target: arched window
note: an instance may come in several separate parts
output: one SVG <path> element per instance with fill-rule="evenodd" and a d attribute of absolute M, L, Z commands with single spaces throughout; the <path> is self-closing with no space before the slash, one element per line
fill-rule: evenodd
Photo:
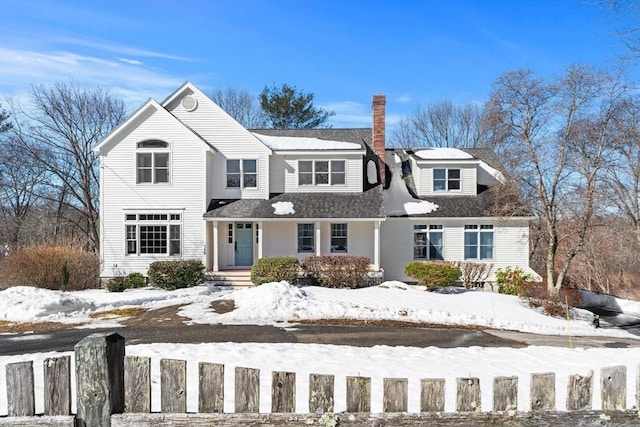
<path fill-rule="evenodd" d="M 170 158 L 169 143 L 161 140 L 146 140 L 137 143 L 136 162 L 136 181 L 138 184 L 145 183 L 169 183 L 170 170 L 169 160 Z"/>

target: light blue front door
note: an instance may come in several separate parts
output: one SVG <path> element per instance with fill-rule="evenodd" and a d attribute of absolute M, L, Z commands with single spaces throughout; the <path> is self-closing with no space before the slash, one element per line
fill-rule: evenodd
<path fill-rule="evenodd" d="M 235 266 L 251 266 L 253 263 L 253 223 L 239 223 L 235 223 Z"/>

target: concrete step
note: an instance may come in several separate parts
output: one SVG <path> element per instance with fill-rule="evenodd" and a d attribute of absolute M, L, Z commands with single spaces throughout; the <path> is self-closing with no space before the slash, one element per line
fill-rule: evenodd
<path fill-rule="evenodd" d="M 237 287 L 254 287 L 250 277 L 251 275 L 251 270 L 225 270 L 214 272 L 210 271 L 205 273 L 205 282 L 214 283 L 218 285 Z"/>

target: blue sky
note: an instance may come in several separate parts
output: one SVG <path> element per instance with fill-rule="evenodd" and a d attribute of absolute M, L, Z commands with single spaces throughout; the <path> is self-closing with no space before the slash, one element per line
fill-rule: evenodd
<path fill-rule="evenodd" d="M 0 4 L 0 103 L 6 104 L 4 97 L 21 99 L 29 93 L 31 85 L 73 80 L 86 85 L 107 87 L 134 109 L 151 96 L 160 102 L 187 79 L 205 91 L 231 86 L 258 95 L 265 85 L 288 83 L 305 92 L 314 92 L 316 105 L 337 111 L 331 122 L 336 127 L 370 126 L 371 95 L 379 93 L 387 95 L 387 114 L 390 125 L 419 106 L 447 99 L 459 104 L 485 101 L 496 77 L 505 72 L 526 67 L 544 77 L 559 74 L 574 62 L 603 67 L 613 66 L 625 50 L 606 11 L 594 4 L 597 0 L 367 0 L 134 0 L 84 1 L 2 0 Z"/>

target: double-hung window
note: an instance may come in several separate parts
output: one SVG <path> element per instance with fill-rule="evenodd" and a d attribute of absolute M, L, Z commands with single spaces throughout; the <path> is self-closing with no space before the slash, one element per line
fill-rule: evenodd
<path fill-rule="evenodd" d="M 464 256 L 465 260 L 492 260 L 494 257 L 494 225 L 474 225 L 465 225 L 464 234 Z"/>
<path fill-rule="evenodd" d="M 149 213 L 143 213 L 139 214 L 125 214 L 126 255 L 159 254 L 177 256 L 181 254 L 181 244 L 182 240 L 181 233 L 181 214 Z"/>
<path fill-rule="evenodd" d="M 136 160 L 136 181 L 138 184 L 147 183 L 157 184 L 158 183 L 169 183 L 170 174 L 169 163 L 170 157 L 169 146 L 168 142 L 157 140 L 142 141 L 137 143 Z"/>
<path fill-rule="evenodd" d="M 298 183 L 300 186 L 325 185 L 344 185 L 346 182 L 346 162 L 343 160 L 308 160 L 308 161 L 298 161 Z"/>
<path fill-rule="evenodd" d="M 228 159 L 226 163 L 226 182 L 227 188 L 257 188 L 257 160 L 253 159 Z"/>
<path fill-rule="evenodd" d="M 443 227 L 444 226 L 431 224 L 432 225 L 414 225 L 413 244 L 414 252 L 414 259 L 419 260 L 444 260 Z"/>
<path fill-rule="evenodd" d="M 315 250 L 314 228 L 314 224 L 310 223 L 306 223 L 302 224 L 298 224 L 298 252 L 301 253 L 307 252 L 312 254 Z"/>
<path fill-rule="evenodd" d="M 331 224 L 331 240 L 330 244 L 332 253 L 346 253 L 348 248 L 347 243 L 347 223 L 337 223 L 335 224 Z"/>
<path fill-rule="evenodd" d="M 461 188 L 461 173 L 460 169 L 438 168 L 433 169 L 433 191 L 459 191 Z"/>

